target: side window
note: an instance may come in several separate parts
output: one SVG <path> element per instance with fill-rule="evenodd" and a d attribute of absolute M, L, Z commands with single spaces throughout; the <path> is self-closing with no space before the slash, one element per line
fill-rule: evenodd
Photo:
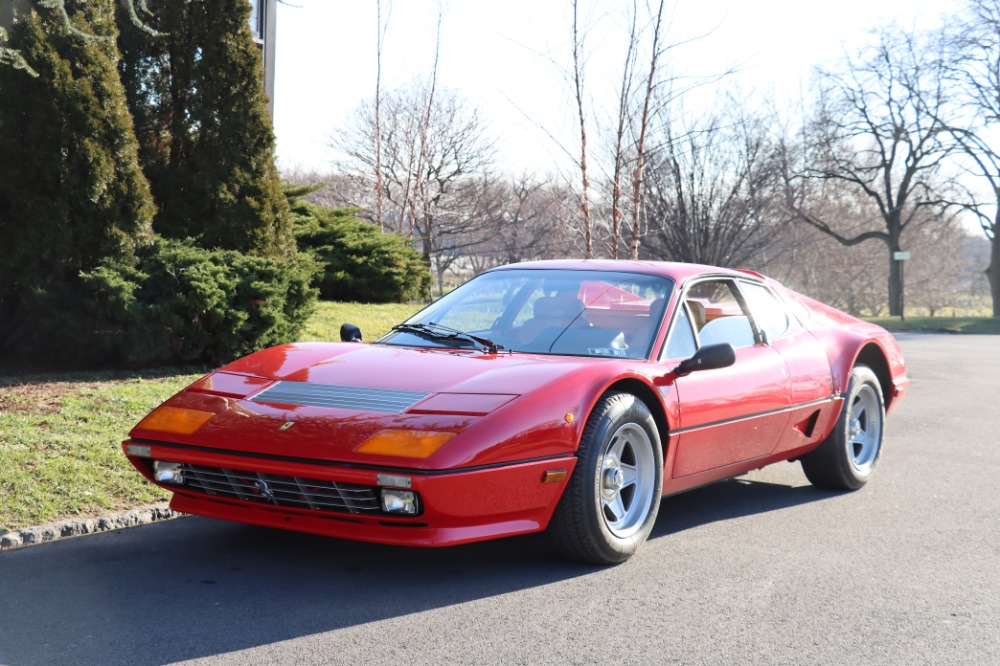
<path fill-rule="evenodd" d="M 737 297 L 733 283 L 729 280 L 715 280 L 697 283 L 689 289 L 684 299 L 690 309 L 698 336 L 699 347 L 727 342 L 735 348 L 751 346 L 755 344 L 754 332 L 747 313 L 743 309 Z"/>
<path fill-rule="evenodd" d="M 740 287 L 750 310 L 760 330 L 764 332 L 768 341 L 775 340 L 787 331 L 789 323 L 787 314 L 784 307 L 766 287 L 757 284 L 740 282 Z"/>
<path fill-rule="evenodd" d="M 691 320 L 686 306 L 682 300 L 677 309 L 677 314 L 661 359 L 686 359 L 694 355 L 697 349 L 697 345 L 692 328 Z"/>

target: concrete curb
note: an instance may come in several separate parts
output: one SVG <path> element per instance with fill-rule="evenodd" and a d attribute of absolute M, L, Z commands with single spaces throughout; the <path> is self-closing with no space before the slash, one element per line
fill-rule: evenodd
<path fill-rule="evenodd" d="M 185 515 L 169 510 L 167 502 L 95 517 L 64 520 L 43 525 L 5 532 L 0 532 L 0 551 L 6 551 L 82 535 L 133 527 L 176 518 Z"/>

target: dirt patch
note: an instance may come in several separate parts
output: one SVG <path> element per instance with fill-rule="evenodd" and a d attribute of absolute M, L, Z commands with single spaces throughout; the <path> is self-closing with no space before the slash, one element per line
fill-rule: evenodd
<path fill-rule="evenodd" d="M 49 414 L 54 413 L 60 409 L 66 396 L 82 392 L 100 385 L 96 383 L 64 382 L 40 382 L 42 383 L 0 384 L 0 412 L 34 414 Z"/>

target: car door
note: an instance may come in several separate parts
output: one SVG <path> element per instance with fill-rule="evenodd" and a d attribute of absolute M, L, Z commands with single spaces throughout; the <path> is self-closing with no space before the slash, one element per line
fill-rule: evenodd
<path fill-rule="evenodd" d="M 738 281 L 739 288 L 758 328 L 769 346 L 782 357 L 788 373 L 790 385 L 789 423 L 772 453 L 777 453 L 807 446 L 824 432 L 829 419 L 836 418 L 837 412 L 829 361 L 824 346 L 791 315 L 783 302 L 765 285 L 748 281 Z"/>
<path fill-rule="evenodd" d="M 733 345 L 736 355 L 735 364 L 725 368 L 693 372 L 677 378 L 674 385 L 679 405 L 679 425 L 673 432 L 677 437 L 672 472 L 674 478 L 700 473 L 768 455 L 775 449 L 788 422 L 787 409 L 790 403 L 790 384 L 784 361 L 780 355 L 763 341 L 754 327 L 744 301 L 733 280 L 720 278 L 701 281 L 687 287 L 681 297 L 661 359 L 669 365 L 690 357 L 698 347 L 725 342 Z"/>

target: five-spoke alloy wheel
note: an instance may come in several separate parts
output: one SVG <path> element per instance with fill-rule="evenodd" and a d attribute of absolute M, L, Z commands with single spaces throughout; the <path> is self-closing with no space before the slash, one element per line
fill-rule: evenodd
<path fill-rule="evenodd" d="M 872 473 L 879 459 L 882 447 L 885 412 L 883 395 L 876 376 L 868 366 L 858 365 L 853 369 L 842 412 L 832 433 L 818 448 L 801 459 L 804 472 L 812 484 L 824 488 L 843 490 L 855 490 L 864 485 Z"/>
<path fill-rule="evenodd" d="M 549 527 L 557 546 L 571 558 L 597 564 L 611 564 L 627 560 L 648 537 L 657 516 L 662 488 L 663 460 L 662 448 L 655 422 L 646 404 L 634 395 L 622 392 L 609 392 L 601 398 L 586 424 L 578 451 L 578 463 Z"/>

